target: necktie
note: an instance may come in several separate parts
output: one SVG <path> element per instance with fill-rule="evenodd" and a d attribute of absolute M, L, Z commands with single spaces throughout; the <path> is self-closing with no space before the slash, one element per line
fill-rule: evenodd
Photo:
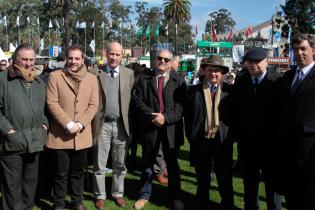
<path fill-rule="evenodd" d="M 212 85 L 211 88 L 211 98 L 214 102 L 215 96 L 215 95 L 217 87 L 214 85 Z"/>
<path fill-rule="evenodd" d="M 160 112 L 163 113 L 164 113 L 164 105 L 163 96 L 164 80 L 165 77 L 164 76 L 160 76 L 159 78 L 158 76 L 158 95 L 160 108 Z"/>
<path fill-rule="evenodd" d="M 110 75 L 113 79 L 114 77 L 114 70 L 111 69 L 110 71 Z"/>
<path fill-rule="evenodd" d="M 254 78 L 254 82 L 253 80 L 254 86 L 254 91 L 252 92 L 256 93 L 257 88 L 259 84 L 259 79 L 258 78 Z"/>
<path fill-rule="evenodd" d="M 295 81 L 291 88 L 291 92 L 293 96 L 294 95 L 298 87 L 302 81 L 303 79 L 303 73 L 301 69 L 298 69 L 297 72 L 297 76 Z"/>

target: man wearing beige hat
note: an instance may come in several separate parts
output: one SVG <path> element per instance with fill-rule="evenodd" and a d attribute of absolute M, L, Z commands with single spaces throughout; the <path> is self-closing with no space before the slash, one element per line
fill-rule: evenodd
<path fill-rule="evenodd" d="M 223 77 L 229 70 L 228 66 L 224 66 L 222 57 L 216 55 L 212 55 L 202 63 L 201 67 L 205 69 L 205 78 L 204 82 L 193 86 L 189 89 L 187 106 L 185 118 L 186 132 L 187 137 L 194 146 L 195 167 L 197 180 L 197 192 L 196 196 L 199 209 L 205 210 L 209 208 L 209 190 L 211 179 L 212 166 L 213 162 L 221 198 L 220 209 L 225 210 L 230 210 L 234 208 L 232 180 L 232 149 L 233 141 L 229 137 L 229 132 L 231 104 L 230 97 L 231 86 L 223 82 Z"/>

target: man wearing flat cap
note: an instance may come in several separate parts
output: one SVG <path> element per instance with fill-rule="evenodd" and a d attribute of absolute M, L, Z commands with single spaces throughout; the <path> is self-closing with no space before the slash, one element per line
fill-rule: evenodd
<path fill-rule="evenodd" d="M 232 127 L 239 145 L 239 154 L 243 176 L 244 190 L 244 196 L 245 210 L 259 210 L 259 205 L 257 201 L 258 195 L 258 190 L 260 178 L 260 172 L 262 172 L 264 178 L 267 204 L 267 210 L 276 209 L 276 205 L 274 201 L 274 190 L 271 184 L 270 149 L 272 143 L 272 124 L 273 120 L 272 94 L 274 83 L 270 78 L 267 72 L 267 52 L 262 48 L 251 48 L 246 55 L 246 67 L 248 71 L 238 78 L 235 83 L 233 94 L 233 98 L 234 118 Z"/>
<path fill-rule="evenodd" d="M 229 137 L 229 126 L 231 122 L 230 117 L 231 106 L 230 96 L 231 86 L 223 82 L 223 77 L 229 70 L 228 66 L 224 66 L 222 56 L 213 55 L 203 62 L 201 67 L 205 69 L 205 78 L 204 82 L 190 87 L 188 93 L 187 110 L 185 114 L 185 118 L 186 133 L 187 137 L 194 146 L 195 156 L 195 168 L 197 180 L 197 192 L 196 196 L 199 209 L 205 210 L 209 208 L 209 190 L 211 179 L 212 165 L 214 162 L 214 169 L 216 173 L 220 195 L 222 199 L 220 205 L 220 209 L 225 210 L 230 210 L 234 208 L 232 180 L 232 147 L 233 141 Z"/>

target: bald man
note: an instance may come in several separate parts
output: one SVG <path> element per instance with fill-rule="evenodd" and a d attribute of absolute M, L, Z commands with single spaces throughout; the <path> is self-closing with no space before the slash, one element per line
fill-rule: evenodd
<path fill-rule="evenodd" d="M 112 165 L 113 173 L 111 195 L 118 206 L 122 207 L 126 206 L 126 202 L 123 197 L 124 191 L 124 179 L 127 172 L 125 162 L 128 149 L 130 135 L 129 126 L 129 106 L 131 91 L 134 81 L 134 75 L 133 71 L 120 65 L 122 58 L 122 46 L 116 42 L 108 43 L 106 50 L 107 63 L 102 70 L 94 69 L 90 71 L 97 76 L 100 90 L 100 99 L 99 110 L 94 119 L 93 126 L 93 136 L 95 140 L 94 155 L 94 175 L 93 190 L 95 201 L 95 207 L 100 210 L 105 208 L 106 191 L 105 188 L 105 173 L 109 152 L 111 149 L 112 159 Z"/>

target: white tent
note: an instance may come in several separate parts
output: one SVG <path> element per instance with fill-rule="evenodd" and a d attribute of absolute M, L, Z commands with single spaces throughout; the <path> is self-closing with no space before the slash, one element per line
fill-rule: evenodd
<path fill-rule="evenodd" d="M 1 47 L 0 48 L 0 60 L 4 60 L 3 59 L 7 61 L 8 61 L 8 58 L 4 53 Z"/>

